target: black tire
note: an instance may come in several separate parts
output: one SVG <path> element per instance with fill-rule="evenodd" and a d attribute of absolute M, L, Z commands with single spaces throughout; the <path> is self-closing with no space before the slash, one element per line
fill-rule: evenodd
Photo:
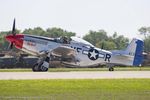
<path fill-rule="evenodd" d="M 41 63 L 40 65 L 37 63 L 32 67 L 32 71 L 35 72 L 44 72 L 48 71 L 48 68 L 41 65 L 44 63 Z"/>
<path fill-rule="evenodd" d="M 33 73 L 34 72 L 36 72 L 40 71 L 39 68 L 38 63 L 36 63 L 32 68 Z"/>
<path fill-rule="evenodd" d="M 109 71 L 114 71 L 114 68 L 113 67 L 109 67 Z"/>

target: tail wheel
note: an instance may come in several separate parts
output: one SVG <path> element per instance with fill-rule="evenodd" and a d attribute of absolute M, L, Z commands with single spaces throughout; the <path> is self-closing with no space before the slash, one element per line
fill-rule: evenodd
<path fill-rule="evenodd" d="M 109 67 L 109 71 L 114 71 L 114 68 L 113 67 Z"/>

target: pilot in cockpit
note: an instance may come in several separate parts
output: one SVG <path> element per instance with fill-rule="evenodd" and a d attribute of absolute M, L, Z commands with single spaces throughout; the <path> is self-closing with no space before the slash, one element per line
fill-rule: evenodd
<path fill-rule="evenodd" d="M 70 39 L 68 37 L 64 36 L 60 37 L 60 39 L 61 43 L 68 44 L 70 43 Z"/>

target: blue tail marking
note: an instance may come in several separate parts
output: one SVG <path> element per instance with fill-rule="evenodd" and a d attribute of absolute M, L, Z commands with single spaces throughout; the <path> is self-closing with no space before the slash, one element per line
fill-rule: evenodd
<path fill-rule="evenodd" d="M 144 44 L 142 40 L 137 40 L 136 43 L 137 44 L 134 58 L 133 65 L 134 66 L 138 66 L 142 63 L 143 59 L 143 54 L 142 56 L 143 50 L 144 45 L 143 47 Z"/>

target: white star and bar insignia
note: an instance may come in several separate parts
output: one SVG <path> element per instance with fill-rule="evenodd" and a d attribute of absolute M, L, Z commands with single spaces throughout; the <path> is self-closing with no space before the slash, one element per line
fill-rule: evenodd
<path fill-rule="evenodd" d="M 93 60 L 97 60 L 99 55 L 99 54 L 98 50 L 92 48 L 92 49 L 89 50 L 88 55 L 89 59 Z"/>

